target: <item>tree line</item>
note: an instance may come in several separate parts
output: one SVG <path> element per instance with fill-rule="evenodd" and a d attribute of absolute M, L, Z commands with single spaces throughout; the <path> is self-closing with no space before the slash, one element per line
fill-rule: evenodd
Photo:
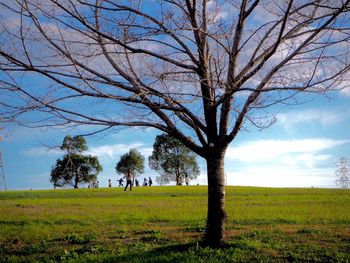
<path fill-rule="evenodd" d="M 78 189 L 81 184 L 91 184 L 96 185 L 98 175 L 103 169 L 99 161 L 97 156 L 88 155 L 84 153 L 88 150 L 86 140 L 81 136 L 74 136 L 66 135 L 60 148 L 64 153 L 63 157 L 56 160 L 56 164 L 51 168 L 50 181 L 55 187 L 62 187 L 68 185 Z M 181 185 L 184 180 L 189 181 L 197 178 L 200 173 L 196 158 L 196 154 L 178 140 L 166 134 L 156 136 L 152 154 L 149 158 L 149 164 L 150 168 L 155 170 L 160 174 L 155 180 L 160 184 L 166 184 L 175 181 L 177 185 Z M 129 151 L 121 156 L 115 167 L 116 173 L 124 175 L 130 171 L 134 176 L 138 176 L 144 173 L 145 164 L 145 158 L 136 148 L 131 148 Z"/>

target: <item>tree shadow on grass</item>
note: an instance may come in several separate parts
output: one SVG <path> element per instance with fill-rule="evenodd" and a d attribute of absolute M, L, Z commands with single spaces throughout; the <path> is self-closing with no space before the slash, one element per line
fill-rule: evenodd
<path fill-rule="evenodd" d="M 137 251 L 137 249 L 134 251 L 130 250 L 129 254 L 125 254 L 118 257 L 118 262 L 141 262 L 145 263 L 160 262 L 193 262 L 197 263 L 204 262 L 238 262 L 236 261 L 243 262 L 249 258 L 249 254 L 254 251 L 247 251 L 247 248 L 238 247 L 234 244 L 228 245 L 224 248 L 214 249 L 208 247 L 204 247 L 197 243 L 189 243 L 187 244 L 175 244 L 158 247 L 144 251 Z"/>
<path fill-rule="evenodd" d="M 155 262 L 190 262 L 188 256 L 189 252 L 197 245 L 195 244 L 176 244 L 174 245 L 168 245 L 159 247 L 145 251 L 141 251 L 137 249 L 134 251 L 131 249 L 129 253 L 118 257 L 118 262 L 142 262 L 146 263 Z"/>

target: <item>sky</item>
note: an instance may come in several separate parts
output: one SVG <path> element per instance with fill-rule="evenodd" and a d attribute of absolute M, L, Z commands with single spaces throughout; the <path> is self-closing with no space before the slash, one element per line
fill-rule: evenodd
<path fill-rule="evenodd" d="M 239 135 L 231 144 L 227 151 L 225 161 L 225 173 L 227 185 L 273 187 L 323 187 L 332 188 L 337 187 L 335 173 L 337 169 L 335 162 L 342 157 L 350 159 L 350 89 L 345 89 L 328 97 L 318 96 L 308 103 L 299 105 L 282 107 L 276 114 L 276 123 L 267 129 L 259 130 L 251 127 L 241 131 Z M 62 143 L 64 136 L 68 134 L 75 135 L 81 133 L 81 130 L 39 129 L 31 129 L 19 126 L 13 126 L 11 130 L 5 132 L 5 138 L 0 143 L 8 190 L 27 189 L 50 189 L 54 186 L 49 182 L 51 168 L 55 163 L 56 159 L 62 157 L 62 152 L 54 148 Z M 121 128 L 112 133 L 95 135 L 86 138 L 89 149 L 87 153 L 98 156 L 104 170 L 97 176 L 101 187 L 107 187 L 108 179 L 112 179 L 113 186 L 117 186 L 117 180 L 122 176 L 115 173 L 115 167 L 121 155 L 128 152 L 130 148 L 135 148 L 146 157 L 145 172 L 140 178 L 147 177 L 157 178 L 158 173 L 148 167 L 147 159 L 152 152 L 152 148 L 156 135 L 160 134 L 156 129 L 149 129 Z M 201 172 L 200 176 L 189 184 L 206 185 L 206 164 L 199 156 L 198 161 Z"/>
<path fill-rule="evenodd" d="M 345 81 L 343 90 L 331 93 L 326 96 L 302 95 L 302 101 L 309 102 L 296 105 L 284 105 L 273 107 L 271 112 L 275 114 L 276 122 L 271 127 L 261 130 L 248 126 L 243 129 L 231 144 L 227 150 L 225 161 L 225 173 L 227 185 L 280 187 L 336 187 L 336 161 L 343 157 L 350 159 L 350 81 Z M 39 129 L 31 129 L 20 126 L 12 126 L 10 130 L 5 131 L 5 138 L 0 144 L 8 189 L 48 189 L 53 188 L 49 181 L 51 169 L 57 159 L 64 155 L 56 148 L 61 144 L 64 137 L 68 134 L 72 136 L 86 132 L 82 128 L 74 130 L 45 128 Z M 110 178 L 115 186 L 121 175 L 116 174 L 115 167 L 121 155 L 128 152 L 130 148 L 135 148 L 145 156 L 145 174 L 140 177 L 155 177 L 159 175 L 148 167 L 147 159 L 151 154 L 154 141 L 159 132 L 153 129 L 120 128 L 108 133 L 100 134 L 86 138 L 89 149 L 87 153 L 98 157 L 103 167 L 103 172 L 99 174 L 98 179 L 101 187 L 106 187 Z M 201 174 L 192 184 L 206 185 L 206 163 L 198 157 Z M 8 15 L 8 11 L 0 10 L 2 18 L 8 20 L 6 24 L 8 30 L 13 29 L 8 26 L 20 22 Z M 225 19 L 233 15 L 228 13 L 229 8 L 222 6 L 217 14 L 216 19 Z M 265 21 L 273 18 L 262 15 L 264 8 L 259 8 L 254 17 L 254 22 Z M 114 105 L 104 104 L 98 108 L 100 114 L 107 114 Z M 26 79 L 28 86 L 36 88 L 39 81 L 35 77 Z M 108 68 L 102 61 L 92 61 L 94 68 Z M 86 105 L 79 105 L 84 109 L 96 111 L 96 107 L 89 108 L 91 102 L 88 100 Z M 275 58 L 274 64 L 285 55 L 282 49 Z M 66 39 L 76 35 L 64 30 L 58 33 L 67 33 Z M 39 58 L 45 50 L 37 49 Z M 316 74 L 326 74 L 327 70 L 323 69 Z M 305 71 L 306 67 L 301 67 L 296 73 Z M 32 120 L 41 119 L 33 113 Z M 49 21 L 44 21 L 46 25 L 50 27 Z M 53 35 L 58 32 L 51 28 Z M 336 53 L 343 53 L 339 48 Z M 2 39 L 3 43 L 11 44 Z M 140 61 L 136 63 L 143 65 Z"/>

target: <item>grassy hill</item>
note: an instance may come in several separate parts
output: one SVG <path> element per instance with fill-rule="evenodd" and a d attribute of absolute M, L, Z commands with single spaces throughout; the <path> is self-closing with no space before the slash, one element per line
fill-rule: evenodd
<path fill-rule="evenodd" d="M 275 261 L 350 262 L 350 191 L 333 189 L 288 189 L 241 187 L 227 187 L 226 209 L 228 214 L 227 229 L 228 248 L 216 250 L 200 247 L 199 243 L 205 227 L 207 196 L 206 186 L 181 186 L 179 187 L 143 187 L 124 192 L 122 188 L 30 191 L 16 191 L 0 192 L 0 262 L 184 262 L 248 262 Z"/>

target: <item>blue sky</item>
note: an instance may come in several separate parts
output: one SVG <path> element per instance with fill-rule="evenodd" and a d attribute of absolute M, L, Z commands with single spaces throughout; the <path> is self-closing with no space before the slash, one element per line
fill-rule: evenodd
<path fill-rule="evenodd" d="M 301 105 L 281 107 L 276 114 L 277 122 L 271 127 L 260 131 L 254 128 L 248 128 L 242 131 L 227 151 L 225 162 L 225 171 L 228 185 L 285 187 L 336 187 L 335 162 L 342 157 L 350 158 L 350 89 L 346 89 L 340 92 L 334 93 L 329 97 L 313 97 L 311 102 Z M 74 135 L 83 132 L 83 128 L 74 130 L 44 129 L 31 129 L 17 126 L 6 132 L 4 141 L 0 142 L 0 147 L 2 151 L 8 189 L 52 189 L 49 179 L 50 170 L 56 159 L 62 156 L 61 152 L 48 146 L 60 145 L 65 135 L 69 134 Z M 101 187 L 106 187 L 109 178 L 115 186 L 120 176 L 116 174 L 114 168 L 121 155 L 128 152 L 130 148 L 136 148 L 147 158 L 151 153 L 155 137 L 159 132 L 153 129 L 140 129 L 122 128 L 110 133 L 87 137 L 89 153 L 98 156 L 104 170 L 98 177 Z M 198 158 L 202 175 L 191 184 L 206 184 L 206 173 L 205 162 Z M 155 177 L 159 174 L 148 168 L 147 161 L 144 177 Z"/>

